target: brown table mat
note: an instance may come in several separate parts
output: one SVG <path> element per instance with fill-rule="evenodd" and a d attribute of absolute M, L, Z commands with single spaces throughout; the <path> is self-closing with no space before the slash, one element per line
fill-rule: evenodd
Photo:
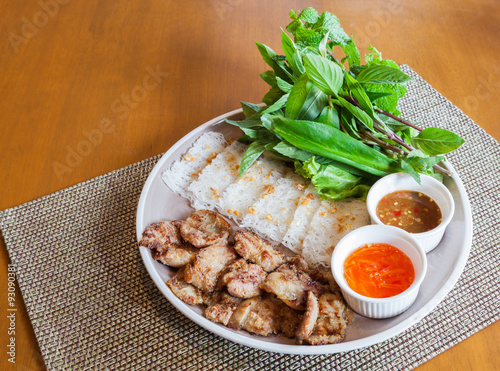
<path fill-rule="evenodd" d="M 195 324 L 178 312 L 161 294 L 149 276 L 139 255 L 135 235 L 135 214 L 140 193 L 148 175 L 161 156 L 156 156 L 0 213 L 0 226 L 12 263 L 17 267 L 17 278 L 47 369 L 52 370 L 122 369 L 221 370 L 271 370 L 372 369 L 401 370 L 414 368 L 497 320 L 500 316 L 499 238 L 500 144 L 435 90 L 406 65 L 403 70 L 413 77 L 406 97 L 400 104 L 405 117 L 415 121 L 424 120 L 432 125 L 452 130 L 466 139 L 467 143 L 449 157 L 466 187 L 472 207 L 474 230 L 472 248 L 466 267 L 457 284 L 441 303 L 421 321 L 396 337 L 373 346 L 343 353 L 317 356 L 298 356 L 272 353 L 241 346 L 214 335 Z"/>

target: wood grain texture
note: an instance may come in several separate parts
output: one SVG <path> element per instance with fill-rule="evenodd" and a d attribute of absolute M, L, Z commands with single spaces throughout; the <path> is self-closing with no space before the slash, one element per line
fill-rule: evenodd
<path fill-rule="evenodd" d="M 496 118 L 500 116 L 500 67 L 497 62 L 500 52 L 500 2 L 494 0 L 336 1 L 272 1 L 245 2 L 241 0 L 184 1 L 158 0 L 143 1 L 135 0 L 47 0 L 35 1 L 0 2 L 0 66 L 0 117 L 2 189 L 0 209 L 12 207 L 165 151 L 185 134 L 209 119 L 239 107 L 239 100 L 258 102 L 267 90 L 265 84 L 257 76 L 266 69 L 254 44 L 258 40 L 280 51 L 280 28 L 288 24 L 288 10 L 312 6 L 321 11 L 329 10 L 339 17 L 346 32 L 353 33 L 359 47 L 376 46 L 385 57 L 410 66 L 490 134 L 500 141 L 500 129 Z M 497 322 L 422 365 L 418 370 L 442 370 L 452 366 L 456 370 L 495 370 L 500 363 L 499 342 L 500 326 Z M 0 301 L 0 364 L 4 370 L 43 370 L 43 363 L 20 294 L 16 291 L 16 365 L 10 364 L 5 350 L 9 342 L 6 295 Z M 0 288 L 7 288 L 8 256 L 3 241 L 0 253 Z"/>

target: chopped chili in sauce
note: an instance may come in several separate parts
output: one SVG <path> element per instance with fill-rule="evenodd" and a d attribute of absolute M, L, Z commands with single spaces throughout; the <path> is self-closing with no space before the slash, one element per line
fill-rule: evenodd
<path fill-rule="evenodd" d="M 420 233 L 430 231 L 439 225 L 442 220 L 442 214 L 440 209 L 436 202 L 428 196 L 420 192 L 404 190 L 394 192 L 387 195 L 380 200 L 377 206 L 376 213 L 383 224 L 398 227 L 410 233 Z"/>
<path fill-rule="evenodd" d="M 349 286 L 356 292 L 364 296 L 375 298 L 382 298 L 394 296 L 401 293 L 411 286 L 415 278 L 415 273 L 413 265 L 409 257 L 400 250 L 393 246 L 388 244 L 377 243 L 364 245 L 356 250 L 348 256 L 344 263 L 344 276 Z"/>

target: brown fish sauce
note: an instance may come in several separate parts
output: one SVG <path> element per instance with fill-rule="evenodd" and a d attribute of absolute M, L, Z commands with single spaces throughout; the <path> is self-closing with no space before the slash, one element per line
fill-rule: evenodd
<path fill-rule="evenodd" d="M 403 190 L 390 193 L 382 198 L 377 205 L 376 213 L 383 224 L 397 227 L 411 233 L 422 233 L 432 230 L 440 224 L 442 220 L 442 214 L 440 209 L 436 202 L 431 198 L 423 193 L 417 191 Z"/>

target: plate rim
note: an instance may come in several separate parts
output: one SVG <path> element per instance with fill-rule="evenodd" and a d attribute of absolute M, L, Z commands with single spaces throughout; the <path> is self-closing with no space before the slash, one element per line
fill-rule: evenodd
<path fill-rule="evenodd" d="M 468 196 L 462 181 L 451 163 L 447 159 L 446 166 L 453 174 L 454 181 L 463 204 L 465 226 L 463 247 L 455 265 L 446 282 L 427 303 L 414 314 L 402 322 L 381 332 L 363 338 L 341 343 L 315 346 L 274 343 L 260 340 L 257 335 L 249 334 L 245 332 L 245 336 L 240 334 L 236 331 L 212 322 L 191 309 L 189 305 L 183 302 L 174 295 L 163 281 L 154 266 L 150 251 L 145 247 L 139 247 L 141 257 L 148 273 L 159 290 L 182 314 L 205 329 L 228 340 L 250 347 L 277 353 L 309 355 L 330 354 L 360 349 L 391 339 L 417 323 L 434 309 L 455 286 L 464 269 L 467 262 L 472 244 L 473 229 L 472 212 Z M 220 115 L 208 121 L 187 133 L 165 152 L 149 174 L 141 192 L 136 213 L 136 232 L 137 242 L 141 239 L 142 233 L 145 227 L 142 220 L 148 191 L 158 175 L 162 166 L 177 149 L 188 139 L 223 121 L 227 117 L 242 113 L 241 108 Z"/>

